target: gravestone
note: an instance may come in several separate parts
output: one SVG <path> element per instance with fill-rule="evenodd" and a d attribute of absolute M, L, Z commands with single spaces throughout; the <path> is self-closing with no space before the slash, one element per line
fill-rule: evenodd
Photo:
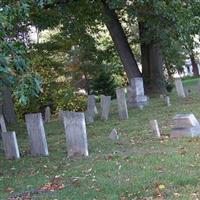
<path fill-rule="evenodd" d="M 195 116 L 193 115 L 195 114 L 190 113 L 192 114 L 177 114 L 173 119 L 174 125 L 177 127 L 185 127 L 198 126 L 199 124 L 199 123 Z"/>
<path fill-rule="evenodd" d="M 42 117 L 41 113 L 36 113 L 32 114 L 26 114 L 25 117 L 26 124 L 27 128 L 29 141 L 31 153 L 34 156 L 47 156 L 48 154 L 48 148 L 43 123 Z"/>
<path fill-rule="evenodd" d="M 105 95 L 100 95 L 100 105 L 101 109 L 103 106 L 103 102 Z"/>
<path fill-rule="evenodd" d="M 184 98 L 186 97 L 182 82 L 180 78 L 176 78 L 175 81 L 175 85 L 177 93 L 178 96 Z"/>
<path fill-rule="evenodd" d="M 200 79 L 197 84 L 197 89 L 200 94 Z"/>
<path fill-rule="evenodd" d="M 111 96 L 104 96 L 103 101 L 102 108 L 101 119 L 105 121 L 109 120 L 108 119 L 109 114 L 110 110 L 110 108 Z"/>
<path fill-rule="evenodd" d="M 159 138 L 160 138 L 160 132 L 157 120 L 151 120 L 150 122 L 150 126 L 154 134 Z"/>
<path fill-rule="evenodd" d="M 118 107 L 118 111 L 119 117 L 121 120 L 125 120 L 128 119 L 128 114 L 127 105 L 126 101 L 125 92 L 124 88 L 119 88 L 115 90 L 117 91 L 116 92 Z"/>
<path fill-rule="evenodd" d="M 117 129 L 113 129 L 109 135 L 109 139 L 114 140 L 118 140 L 119 139 L 119 135 L 117 131 L 115 130 Z"/>
<path fill-rule="evenodd" d="M 15 132 L 3 132 L 1 133 L 2 135 L 4 150 L 6 158 L 7 159 L 19 159 L 20 157 L 20 155 L 17 142 L 16 136 Z"/>
<path fill-rule="evenodd" d="M 185 87 L 184 88 L 185 95 L 186 97 L 189 96 L 189 89 Z"/>
<path fill-rule="evenodd" d="M 86 116 L 87 121 L 90 123 L 94 122 L 95 113 L 96 111 L 95 112 L 96 107 L 95 102 L 95 95 L 88 95 L 87 107 Z"/>
<path fill-rule="evenodd" d="M 51 111 L 49 106 L 45 108 L 45 122 L 50 122 L 51 116 Z"/>
<path fill-rule="evenodd" d="M 63 121 L 63 115 L 64 111 L 60 110 L 59 111 L 58 115 L 60 116 L 58 116 L 60 121 Z"/>
<path fill-rule="evenodd" d="M 4 150 L 3 145 L 2 137 L 1 133 L 3 132 L 7 132 L 7 130 L 5 122 L 3 115 L 0 114 L 0 150 Z"/>
<path fill-rule="evenodd" d="M 68 111 L 63 113 L 63 117 L 65 132 L 67 147 L 68 156 L 70 157 L 77 156 L 88 156 L 88 149 L 87 136 L 86 129 L 85 118 L 84 113 L 78 112 L 68 112 Z"/>
<path fill-rule="evenodd" d="M 173 120 L 175 127 L 171 129 L 170 136 L 172 138 L 189 137 L 193 137 L 200 136 L 200 125 L 198 121 L 193 114 L 177 114 L 173 119 Z"/>
<path fill-rule="evenodd" d="M 170 105 L 171 107 L 170 98 L 169 96 L 166 96 L 165 99 L 166 104 L 169 108 Z"/>
<path fill-rule="evenodd" d="M 144 95 L 144 91 L 143 80 L 141 77 L 136 77 L 138 78 L 132 78 L 131 81 L 130 85 L 127 90 L 128 94 L 128 106 L 133 107 L 137 107 L 141 108 L 142 106 L 142 108 L 146 105 L 148 104 L 148 97 Z"/>

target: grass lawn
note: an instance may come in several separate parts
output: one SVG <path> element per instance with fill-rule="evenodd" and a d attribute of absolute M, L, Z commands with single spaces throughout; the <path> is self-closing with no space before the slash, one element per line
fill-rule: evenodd
<path fill-rule="evenodd" d="M 169 139 L 169 132 L 172 125 L 172 117 L 177 113 L 192 113 L 200 120 L 200 95 L 197 91 L 197 80 L 194 79 L 183 82 L 191 91 L 190 96 L 184 100 L 177 97 L 175 91 L 170 94 L 172 107 L 167 107 L 158 97 L 150 98 L 150 105 L 143 110 L 133 109 L 129 109 L 129 119 L 126 121 L 118 121 L 116 102 L 112 102 L 111 114 L 107 122 L 101 122 L 98 116 L 93 124 L 87 126 L 90 157 L 82 159 L 71 159 L 67 158 L 64 134 L 64 129 L 62 123 L 53 121 L 45 125 L 46 134 L 48 142 L 49 152 L 49 156 L 37 158 L 30 156 L 25 128 L 15 128 L 17 134 L 18 142 L 22 156 L 20 160 L 14 161 L 9 161 L 5 160 L 4 155 L 0 152 L 0 200 L 6 199 L 14 194 L 39 188 L 52 182 L 60 186 L 60 190 L 50 191 L 33 195 L 23 199 L 42 200 L 125 200 L 131 199 L 138 200 L 163 199 L 172 200 L 176 199 L 187 200 L 195 200 L 200 199 L 200 139 L 196 138 L 174 139 Z M 149 127 L 149 120 L 157 119 L 163 136 L 160 140 L 154 137 Z M 108 135 L 114 127 L 121 133 L 119 141 L 112 141 L 108 139 Z"/>

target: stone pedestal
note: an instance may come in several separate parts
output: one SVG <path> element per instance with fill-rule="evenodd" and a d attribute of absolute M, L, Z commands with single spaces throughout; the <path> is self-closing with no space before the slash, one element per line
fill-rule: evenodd
<path fill-rule="evenodd" d="M 43 123 L 42 117 L 41 113 L 36 113 L 32 114 L 29 114 L 25 115 L 25 119 L 27 128 L 29 141 L 31 153 L 34 156 L 47 156 L 48 154 L 48 148 Z"/>
<path fill-rule="evenodd" d="M 17 142 L 16 136 L 15 132 L 2 132 L 2 135 L 4 150 L 6 158 L 7 159 L 19 159 L 20 157 L 20 155 Z"/>
<path fill-rule="evenodd" d="M 175 81 L 175 85 L 177 93 L 178 96 L 184 98 L 186 97 L 182 82 L 180 78 L 176 78 Z"/>
<path fill-rule="evenodd" d="M 121 120 L 125 120 L 128 119 L 128 112 L 126 100 L 125 96 L 125 92 L 124 88 L 118 88 L 116 91 L 117 100 L 118 106 L 118 111 L 119 117 Z"/>
<path fill-rule="evenodd" d="M 84 113 L 76 112 L 68 112 L 68 111 L 63 113 L 63 117 L 65 132 L 67 147 L 68 156 L 70 157 L 77 156 L 88 156 L 88 150 L 87 135 L 86 131 L 85 118 Z"/>
<path fill-rule="evenodd" d="M 171 129 L 170 137 L 174 138 L 185 137 L 193 137 L 200 136 L 200 125 L 198 121 L 193 114 L 177 114 L 173 119 L 173 120 L 175 127 Z"/>
<path fill-rule="evenodd" d="M 130 85 L 127 90 L 128 94 L 128 106 L 133 107 L 138 107 L 140 108 L 148 104 L 148 97 L 144 95 L 144 92 L 143 79 L 139 77 L 131 79 L 131 81 Z"/>
<path fill-rule="evenodd" d="M 108 119 L 109 114 L 110 110 L 110 108 L 111 96 L 104 96 L 103 101 L 102 107 L 101 120 L 107 121 Z"/>

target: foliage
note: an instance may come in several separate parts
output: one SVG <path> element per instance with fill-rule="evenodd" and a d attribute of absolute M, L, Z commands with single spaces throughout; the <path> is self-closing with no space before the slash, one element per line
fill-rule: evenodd
<path fill-rule="evenodd" d="M 91 87 L 91 93 L 96 95 L 100 95 L 103 94 L 107 96 L 112 96 L 110 97 L 115 98 L 115 92 L 117 85 L 114 78 L 109 70 L 102 69 L 98 76 L 92 80 Z"/>
<path fill-rule="evenodd" d="M 26 32 L 27 34 L 27 29 L 26 24 L 28 20 L 30 8 L 27 1 L 8 1 L 2 1 L 0 8 L 0 50 L 1 48 L 0 55 L 0 85 L 7 85 L 14 88 L 14 94 L 18 99 L 20 103 L 27 103 L 29 96 L 36 96 L 40 90 L 41 84 L 41 80 L 37 74 L 33 74 L 31 70 L 27 67 L 29 63 L 26 57 L 26 49 L 27 37 Z"/>

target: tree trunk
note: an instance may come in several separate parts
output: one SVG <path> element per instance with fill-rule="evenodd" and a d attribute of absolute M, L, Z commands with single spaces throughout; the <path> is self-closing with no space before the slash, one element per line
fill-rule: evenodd
<path fill-rule="evenodd" d="M 142 75 L 144 80 L 145 88 L 147 93 L 162 93 L 162 94 L 166 93 L 166 88 L 164 78 L 164 71 L 163 66 L 164 62 L 163 61 L 161 52 L 158 44 L 155 44 L 153 41 L 148 43 L 145 40 L 145 35 L 144 35 L 148 30 L 145 29 L 143 23 L 139 22 L 139 28 L 141 43 L 141 55 L 142 71 Z"/>
<path fill-rule="evenodd" d="M 119 55 L 123 65 L 126 73 L 128 77 L 129 81 L 134 77 L 139 77 L 141 76 L 141 72 L 140 72 L 135 58 L 129 44 L 127 40 L 127 38 L 121 25 L 118 19 L 118 17 L 114 10 L 109 8 L 109 5 L 104 1 L 106 0 L 102 0 L 103 9 L 103 13 L 105 17 L 105 23 L 111 36 L 114 43 L 114 45 Z"/>
<path fill-rule="evenodd" d="M 1 89 L 2 95 L 2 99 L 0 108 L 0 112 L 2 113 L 4 117 L 6 122 L 11 124 L 15 124 L 17 122 L 13 104 L 11 92 L 10 88 L 6 87 L 8 86 L 3 86 Z"/>
<path fill-rule="evenodd" d="M 192 66 L 193 75 L 195 76 L 199 76 L 199 73 L 198 66 L 195 60 L 194 53 L 192 52 L 191 51 L 190 58 Z"/>

